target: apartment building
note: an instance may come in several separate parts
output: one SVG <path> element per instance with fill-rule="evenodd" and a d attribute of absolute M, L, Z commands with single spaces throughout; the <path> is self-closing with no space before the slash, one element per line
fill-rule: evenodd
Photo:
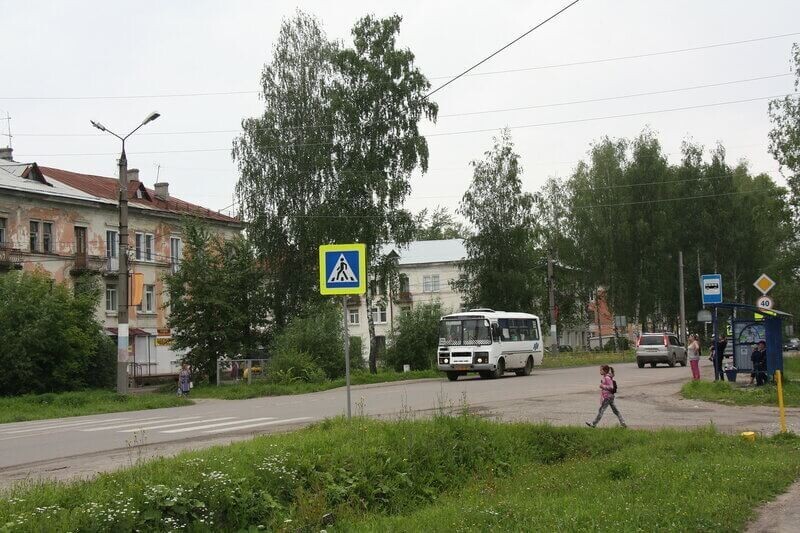
<path fill-rule="evenodd" d="M 85 174 L 28 163 L 13 162 L 10 149 L 1 149 L 0 154 L 0 273 L 13 269 L 44 270 L 56 281 L 71 283 L 81 275 L 96 276 L 102 285 L 102 298 L 97 310 L 97 317 L 110 336 L 116 336 L 119 280 L 118 265 L 119 252 L 118 179 Z M 131 374 L 146 375 L 173 373 L 182 354 L 171 349 L 171 333 L 166 321 L 169 313 L 163 280 L 163 275 L 179 267 L 183 251 L 182 222 L 186 216 L 202 218 L 213 230 L 225 236 L 233 236 L 242 230 L 242 224 L 236 219 L 170 196 L 168 183 L 155 183 L 153 188 L 146 187 L 135 168 L 128 173 L 130 272 L 143 275 L 142 302 L 129 310 Z"/>
<path fill-rule="evenodd" d="M 460 294 L 451 288 L 450 282 L 459 277 L 459 264 L 467 255 L 462 239 L 449 239 L 451 240 L 415 241 L 403 247 L 385 246 L 381 253 L 396 259 L 399 273 L 399 285 L 394 292 L 390 286 L 372 279 L 369 288 L 373 298 L 371 311 L 375 325 L 375 330 L 379 351 L 385 349 L 387 338 L 392 330 L 399 314 L 423 303 L 437 301 L 442 303 L 445 312 L 458 311 L 462 309 L 463 302 Z M 351 336 L 359 336 L 362 340 L 363 355 L 367 357 L 369 347 L 368 318 L 365 298 L 351 295 L 348 299 L 348 320 Z"/>

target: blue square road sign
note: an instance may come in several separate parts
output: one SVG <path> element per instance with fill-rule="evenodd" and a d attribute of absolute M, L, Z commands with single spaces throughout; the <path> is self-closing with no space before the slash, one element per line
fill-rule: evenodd
<path fill-rule="evenodd" d="M 334 295 L 363 294 L 366 289 L 366 248 L 364 244 L 355 243 L 351 244 L 324 245 L 319 248 L 320 269 L 320 292 L 324 295 Z"/>

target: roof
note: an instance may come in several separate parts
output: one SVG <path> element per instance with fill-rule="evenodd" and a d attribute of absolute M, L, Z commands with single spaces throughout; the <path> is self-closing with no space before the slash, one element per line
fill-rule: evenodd
<path fill-rule="evenodd" d="M 448 239 L 444 240 L 413 241 L 404 246 L 396 246 L 392 244 L 385 246 L 383 250 L 384 256 L 394 251 L 399 255 L 398 265 L 408 265 L 434 263 L 444 263 L 461 261 L 467 257 L 466 248 L 462 239 Z"/>
<path fill-rule="evenodd" d="M 133 337 L 142 336 L 156 336 L 156 335 L 139 328 L 129 328 L 129 336 Z M 104 329 L 112 336 L 118 336 L 118 327 L 108 327 Z"/>
<path fill-rule="evenodd" d="M 130 180 L 128 185 L 129 205 L 143 209 L 147 209 L 179 215 L 189 215 L 227 223 L 241 224 L 240 220 L 171 196 L 166 200 L 156 198 L 155 191 L 145 187 L 143 183 L 137 180 Z M 119 179 L 79 173 L 48 167 L 39 167 L 43 175 L 51 180 L 88 194 L 99 199 L 106 200 L 116 203 Z M 142 192 L 141 199 L 136 196 L 137 190 Z"/>
<path fill-rule="evenodd" d="M 507 318 L 516 319 L 529 319 L 533 318 L 538 319 L 538 316 L 533 314 L 521 312 L 510 312 L 497 310 L 493 310 L 482 308 L 467 311 L 452 313 L 445 316 L 442 318 L 460 317 L 458 318 L 473 317 L 482 317 L 503 319 Z"/>
<path fill-rule="evenodd" d="M 0 161 L 0 188 L 9 189 L 32 194 L 37 194 L 74 199 L 94 201 L 105 201 L 93 195 L 60 182 L 47 180 L 36 163 L 21 163 Z M 115 201 L 106 201 L 110 204 L 115 204 Z"/>

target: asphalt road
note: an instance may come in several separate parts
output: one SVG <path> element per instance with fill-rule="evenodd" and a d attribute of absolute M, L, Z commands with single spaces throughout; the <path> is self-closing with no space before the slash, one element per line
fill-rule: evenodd
<path fill-rule="evenodd" d="M 194 406 L 0 425 L 0 487 L 25 479 L 87 477 L 97 472 L 123 467 L 143 459 L 248 438 L 255 434 L 284 431 L 345 413 L 345 390 L 338 389 L 312 394 L 233 401 L 201 400 Z M 478 415 L 509 421 L 545 422 L 560 425 L 580 425 L 593 417 L 599 404 L 599 376 L 597 367 L 537 370 L 529 377 L 508 376 L 494 381 L 463 377 L 455 383 L 444 380 L 425 380 L 353 387 L 353 413 L 383 418 L 403 416 L 424 416 L 440 411 L 468 409 Z M 680 399 L 677 392 L 690 377 L 690 369 L 679 367 L 638 368 L 633 364 L 616 365 L 619 388 L 617 404 L 631 428 L 688 427 L 713 424 L 722 431 L 735 432 L 749 430 L 770 434 L 778 429 L 777 409 L 766 407 L 732 407 Z M 790 409 L 788 419 L 795 432 L 800 428 L 800 409 Z M 600 425 L 617 425 L 613 414 L 609 410 Z M 702 370 L 707 377 L 712 371 L 706 365 Z"/>

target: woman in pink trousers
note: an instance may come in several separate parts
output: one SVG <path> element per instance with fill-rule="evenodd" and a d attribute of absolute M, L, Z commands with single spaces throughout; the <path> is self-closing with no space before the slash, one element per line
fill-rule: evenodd
<path fill-rule="evenodd" d="M 699 367 L 700 355 L 700 344 L 696 333 L 689 336 L 689 343 L 687 347 L 687 354 L 690 364 L 693 380 L 700 380 L 700 371 Z"/>

